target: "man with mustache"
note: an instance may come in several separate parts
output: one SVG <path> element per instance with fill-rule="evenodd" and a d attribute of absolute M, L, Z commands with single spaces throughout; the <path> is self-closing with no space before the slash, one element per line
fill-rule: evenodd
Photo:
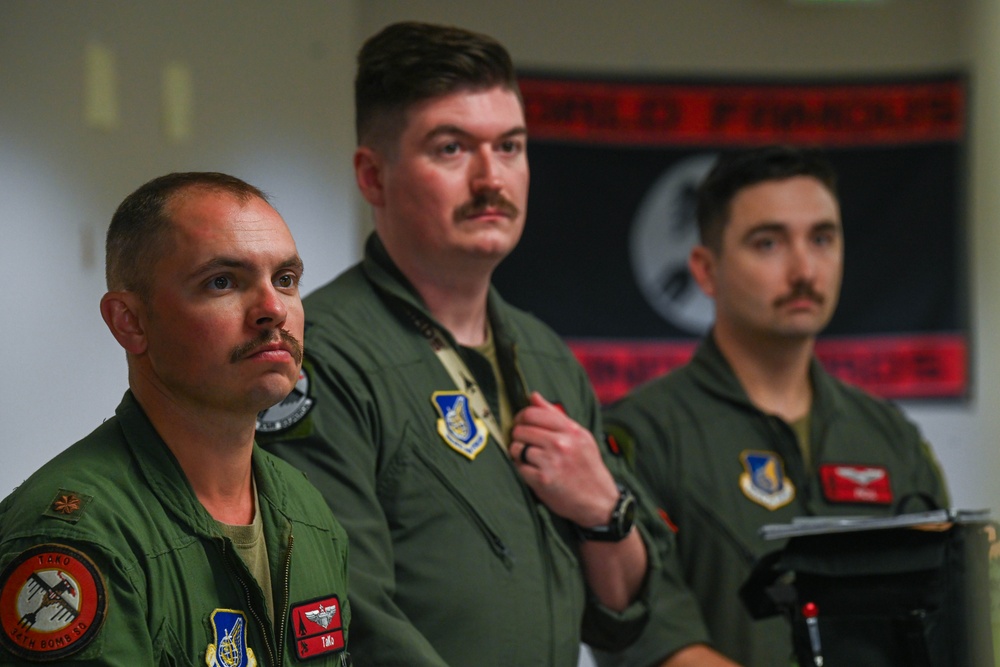
<path fill-rule="evenodd" d="M 515 248 L 523 229 L 528 188 L 527 136 L 524 113 L 509 53 L 492 38 L 457 28 L 415 23 L 390 25 L 367 41 L 359 53 L 355 93 L 358 147 L 353 155 L 357 186 L 373 210 L 375 231 L 368 240 L 363 261 L 306 298 L 308 388 L 294 405 L 261 416 L 260 429 L 274 431 L 269 449 L 303 469 L 337 509 L 351 539 L 352 653 L 358 663 L 415 667 L 576 666 L 581 637 L 610 649 L 631 640 L 647 615 L 641 592 L 650 567 L 644 541 L 632 526 L 635 498 L 606 467 L 594 435 L 600 428 L 598 407 L 586 376 L 559 338 L 538 320 L 506 304 L 490 284 L 494 268 Z"/>
<path fill-rule="evenodd" d="M 174 173 L 150 181 L 128 196 L 114 214 L 107 234 L 106 259 L 107 292 L 100 302 L 101 315 L 128 358 L 129 388 L 112 418 L 41 468 L 0 504 L 0 664 L 46 661 L 84 665 L 279 665 L 309 658 L 322 665 L 350 665 L 345 646 L 350 613 L 346 595 L 347 537 L 320 495 L 297 470 L 255 446 L 256 414 L 288 394 L 299 379 L 304 316 L 298 289 L 303 266 L 287 226 L 259 189 L 226 174 Z"/>
<path fill-rule="evenodd" d="M 694 278 L 715 303 L 715 324 L 689 364 L 637 389 L 605 411 L 606 432 L 626 451 L 677 535 L 679 576 L 696 601 L 683 613 L 698 626 L 683 633 L 665 623 L 679 608 L 655 609 L 647 631 L 627 653 L 601 656 L 601 665 L 742 665 L 768 667 L 790 664 L 792 648 L 788 623 L 782 618 L 753 622 L 738 595 L 756 559 L 782 545 L 762 540 L 757 531 L 764 524 L 789 522 L 794 517 L 818 515 L 890 515 L 918 493 L 947 508 L 947 491 L 937 464 L 917 430 L 895 407 L 836 380 L 823 370 L 814 357 L 814 340 L 834 313 L 841 284 L 844 243 L 833 168 L 818 152 L 784 147 L 768 147 L 723 155 L 698 189 L 697 217 L 701 243 L 690 253 L 689 266 Z M 919 500 L 911 509 L 927 509 Z"/>

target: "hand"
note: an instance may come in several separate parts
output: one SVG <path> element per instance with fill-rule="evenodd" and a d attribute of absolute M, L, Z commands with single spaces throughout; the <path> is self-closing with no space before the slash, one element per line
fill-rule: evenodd
<path fill-rule="evenodd" d="M 619 494 L 614 479 L 604 464 L 592 433 L 569 417 L 557 406 L 549 402 L 536 391 L 530 395 L 529 404 L 514 417 L 509 454 L 526 483 L 540 500 L 553 512 L 581 526 L 603 525 L 608 522 Z"/>

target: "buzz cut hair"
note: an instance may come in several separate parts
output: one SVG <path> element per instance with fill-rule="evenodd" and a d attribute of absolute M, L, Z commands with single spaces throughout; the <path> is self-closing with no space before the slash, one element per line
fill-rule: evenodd
<path fill-rule="evenodd" d="M 509 53 L 497 40 L 486 35 L 455 27 L 408 21 L 391 24 L 367 40 L 358 52 L 355 84 L 355 130 L 358 144 L 392 155 L 397 147 L 398 140 L 406 124 L 406 113 L 415 104 L 461 91 L 480 91 L 500 87 L 515 93 L 521 100 L 513 64 Z"/>
<path fill-rule="evenodd" d="M 739 192 L 745 188 L 765 182 L 784 180 L 799 176 L 815 178 L 837 198 L 836 174 L 831 162 L 817 149 L 777 145 L 728 153 L 721 155 L 697 189 L 696 215 L 701 244 L 718 254 L 721 250 L 724 229 L 730 218 L 732 201 Z"/>
<path fill-rule="evenodd" d="M 211 191 L 228 193 L 243 204 L 256 197 L 268 203 L 268 196 L 257 188 L 233 176 L 216 172 L 176 172 L 152 179 L 127 196 L 117 208 L 111 220 L 106 237 L 106 280 L 108 291 L 133 291 L 147 304 L 152 293 L 152 269 L 158 258 L 170 251 L 170 204 L 178 195 L 193 190 Z"/>

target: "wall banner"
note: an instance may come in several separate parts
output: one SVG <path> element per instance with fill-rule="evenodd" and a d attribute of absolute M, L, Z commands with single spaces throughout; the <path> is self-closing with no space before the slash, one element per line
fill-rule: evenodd
<path fill-rule="evenodd" d="M 836 376 L 888 398 L 957 398 L 967 396 L 969 352 L 964 224 L 964 157 L 967 93 L 966 78 L 956 75 L 888 80 L 723 82 L 601 80 L 526 74 L 520 80 L 526 110 L 532 176 L 526 229 L 520 246 L 498 269 L 494 282 L 509 301 L 541 317 L 566 339 L 587 370 L 603 403 L 613 401 L 633 386 L 685 362 L 713 320 L 712 303 L 699 289 L 686 269 L 687 254 L 697 240 L 693 192 L 720 152 L 733 148 L 779 143 L 822 147 L 837 169 L 845 239 L 845 273 L 838 311 L 817 344 L 818 357 Z"/>

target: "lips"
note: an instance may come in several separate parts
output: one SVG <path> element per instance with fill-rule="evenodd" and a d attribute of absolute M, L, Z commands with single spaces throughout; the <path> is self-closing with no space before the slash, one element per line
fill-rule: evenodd
<path fill-rule="evenodd" d="M 276 361 L 285 361 L 289 355 L 297 364 L 302 362 L 302 347 L 298 340 L 287 331 L 283 329 L 279 331 L 264 331 L 254 339 L 236 347 L 231 354 L 231 361 L 234 363 L 254 357 L 266 360 L 270 358 Z"/>

